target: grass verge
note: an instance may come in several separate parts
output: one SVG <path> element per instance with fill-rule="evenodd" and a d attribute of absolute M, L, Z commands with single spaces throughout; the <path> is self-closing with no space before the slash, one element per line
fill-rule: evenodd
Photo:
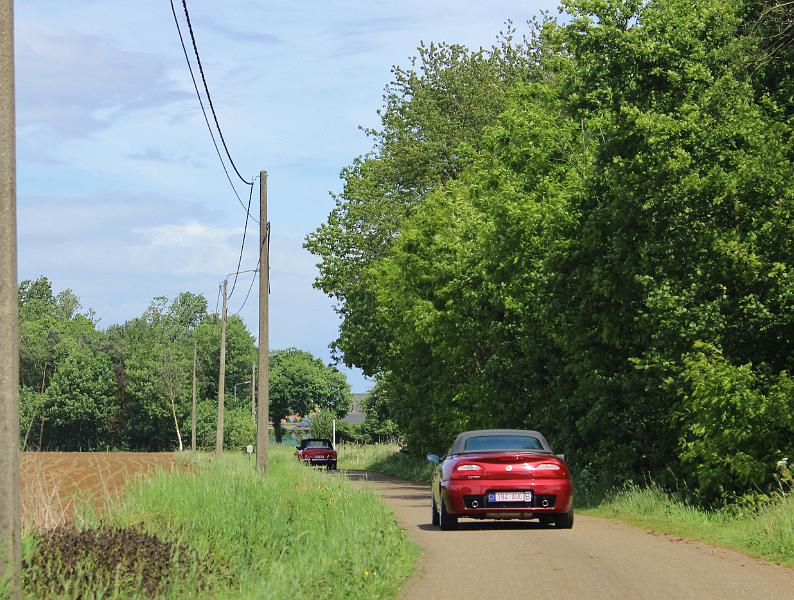
<path fill-rule="evenodd" d="M 338 449 L 338 464 L 340 469 L 358 469 L 369 470 L 407 480 L 429 482 L 432 475 L 432 464 L 423 458 L 410 455 L 400 451 L 400 447 L 395 444 L 376 444 L 370 445 L 348 444 L 339 444 Z"/>
<path fill-rule="evenodd" d="M 772 499 L 761 509 L 753 511 L 722 510 L 718 511 L 707 511 L 686 504 L 677 500 L 656 486 L 645 487 L 630 486 L 612 495 L 598 506 L 580 511 L 586 514 L 617 519 L 642 528 L 702 541 L 739 550 L 748 554 L 794 567 L 794 497 L 790 495 Z"/>
<path fill-rule="evenodd" d="M 346 480 L 304 467 L 293 459 L 291 449 L 272 447 L 269 478 L 263 479 L 245 457 L 228 455 L 219 460 L 206 455 L 190 457 L 197 467 L 188 471 L 159 472 L 131 486 L 121 500 L 100 520 L 85 515 L 83 523 L 97 531 L 85 543 L 91 546 L 75 564 L 73 552 L 58 554 L 51 549 L 52 537 L 38 533 L 25 539 L 25 597 L 78 598 L 131 598 L 156 597 L 265 598 L 313 597 L 321 589 L 325 599 L 393 598 L 415 565 L 419 551 L 374 494 L 353 488 Z M 162 585 L 145 581 L 151 567 L 150 553 L 135 549 L 141 539 L 158 552 L 164 576 Z M 86 537 L 79 531 L 58 531 L 54 536 L 77 541 Z M 102 569 L 109 552 L 119 554 L 114 567 Z M 36 557 L 49 551 L 49 560 L 36 562 Z M 96 551 L 98 538 L 109 551 Z M 134 562 L 142 554 L 149 563 Z M 48 580 L 58 587 L 43 587 Z M 72 579 L 64 582 L 63 573 Z"/>

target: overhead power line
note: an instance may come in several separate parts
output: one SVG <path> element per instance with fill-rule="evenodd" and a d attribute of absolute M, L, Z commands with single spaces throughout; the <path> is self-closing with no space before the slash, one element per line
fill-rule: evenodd
<path fill-rule="evenodd" d="M 262 243 L 259 249 L 260 258 L 257 263 L 257 266 L 254 272 L 260 272 L 261 276 L 261 256 L 262 248 L 266 243 L 269 250 L 270 246 L 270 223 L 268 223 L 266 230 L 266 239 Z M 255 274 L 252 279 L 245 297 L 241 306 L 234 314 L 235 316 L 240 314 L 247 302 L 253 287 L 256 278 Z M 270 291 L 268 288 L 268 294 Z M 268 252 L 269 257 L 269 251 Z"/>
<path fill-rule="evenodd" d="M 173 0 L 170 1 L 173 16 L 183 52 L 200 106 L 214 147 L 227 179 L 232 190 L 242 208 L 246 211 L 247 217 L 251 219 L 258 224 L 260 222 L 250 214 L 250 207 L 247 209 L 235 187 L 222 155 L 216 139 L 215 134 L 209 120 L 190 60 L 179 23 Z M 253 181 L 249 186 L 253 187 Z"/>
<path fill-rule="evenodd" d="M 194 52 L 201 76 L 205 91 L 208 100 L 215 124 L 223 146 L 229 161 L 240 180 L 247 185 L 253 186 L 253 181 L 248 181 L 241 175 L 232 158 L 220 127 L 215 109 L 212 100 L 200 58 L 196 41 L 189 14 L 186 0 L 182 0 L 183 7 L 193 47 Z"/>
<path fill-rule="evenodd" d="M 245 214 L 247 214 L 245 223 L 238 263 L 234 276 L 233 284 L 229 295 L 229 299 L 231 298 L 234 292 L 236 285 L 243 255 L 245 245 L 248 223 L 250 215 L 250 210 L 254 185 L 252 184 L 249 189 L 248 207 Z"/>

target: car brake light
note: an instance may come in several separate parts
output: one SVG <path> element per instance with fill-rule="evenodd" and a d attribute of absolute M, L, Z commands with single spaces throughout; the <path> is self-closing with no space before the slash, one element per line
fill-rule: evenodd
<path fill-rule="evenodd" d="M 459 465 L 456 469 L 459 471 L 473 471 L 482 470 L 482 467 L 480 465 L 472 464 L 465 464 L 463 465 Z"/>
<path fill-rule="evenodd" d="M 526 465 L 535 478 L 557 478 L 565 476 L 565 470 L 562 465 L 555 463 L 539 463 L 541 464 L 530 465 Z"/>

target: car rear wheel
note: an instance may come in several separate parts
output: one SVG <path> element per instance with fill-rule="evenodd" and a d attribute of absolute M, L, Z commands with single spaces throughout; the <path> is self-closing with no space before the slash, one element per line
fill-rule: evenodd
<path fill-rule="evenodd" d="M 559 514 L 555 516 L 555 527 L 563 529 L 570 529 L 573 527 L 574 519 L 574 511 L 572 507 L 568 513 Z"/>
<path fill-rule="evenodd" d="M 336 467 L 336 463 L 329 463 L 331 462 L 327 463 L 327 470 L 336 470 L 337 466 Z"/>
<path fill-rule="evenodd" d="M 458 524 L 458 516 L 449 514 L 446 509 L 445 504 L 442 497 L 441 501 L 439 519 L 439 525 L 442 530 L 452 530 L 456 528 Z"/>
<path fill-rule="evenodd" d="M 440 520 L 438 511 L 433 493 L 431 491 L 431 499 L 432 507 L 431 505 L 432 515 L 432 519 L 431 521 L 433 526 L 440 526 Z"/>

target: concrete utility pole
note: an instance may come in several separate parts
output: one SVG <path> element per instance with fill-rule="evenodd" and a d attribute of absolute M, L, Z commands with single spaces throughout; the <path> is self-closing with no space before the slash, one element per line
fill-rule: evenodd
<path fill-rule="evenodd" d="M 9 584 L 5 593 L 8 598 L 15 599 L 19 597 L 21 551 L 20 540 L 19 459 L 19 370 L 16 224 L 14 67 L 13 46 L 13 0 L 0 0 L 0 581 L 8 578 Z"/>
<path fill-rule="evenodd" d="M 260 173 L 260 262 L 259 293 L 259 350 L 258 399 L 256 415 L 257 426 L 256 457 L 257 466 L 266 477 L 268 473 L 268 457 L 269 423 L 268 405 L 269 401 L 269 385 L 268 380 L 269 366 L 268 313 L 269 275 L 269 251 L 270 235 L 267 216 L 267 172 L 263 169 Z"/>
<path fill-rule="evenodd" d="M 251 389 L 251 402 L 252 418 L 256 419 L 256 366 L 256 361 L 252 361 L 252 366 Z"/>
<path fill-rule="evenodd" d="M 197 394 L 197 381 L 196 377 L 197 359 L 197 342 L 194 338 L 193 351 L 192 387 L 192 394 L 191 431 L 191 449 L 194 453 L 196 450 L 196 416 Z"/>
<path fill-rule="evenodd" d="M 223 285 L 223 299 L 221 321 L 221 336 L 218 399 L 216 433 L 216 444 L 215 453 L 219 456 L 223 454 L 224 421 L 225 383 L 226 332 L 227 324 L 227 290 L 228 280 L 224 280 Z"/>

